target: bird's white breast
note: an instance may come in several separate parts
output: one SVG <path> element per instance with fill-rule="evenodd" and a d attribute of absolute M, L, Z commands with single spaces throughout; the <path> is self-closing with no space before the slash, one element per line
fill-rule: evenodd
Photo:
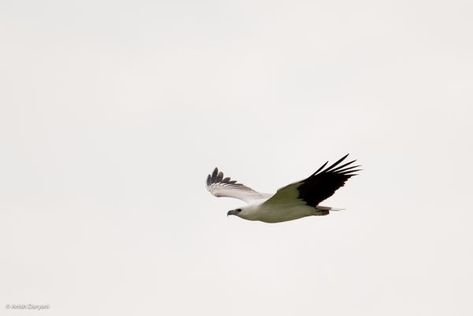
<path fill-rule="evenodd" d="M 270 223 L 274 223 L 288 221 L 297 219 L 308 216 L 314 215 L 314 208 L 301 203 L 300 205 L 280 205 L 272 206 L 258 205 L 249 207 L 239 216 L 248 220 L 256 220 L 265 222 Z"/>

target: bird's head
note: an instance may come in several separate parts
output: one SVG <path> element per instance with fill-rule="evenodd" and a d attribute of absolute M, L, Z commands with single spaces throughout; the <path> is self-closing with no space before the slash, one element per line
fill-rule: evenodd
<path fill-rule="evenodd" d="M 240 214 L 242 210 L 243 209 L 239 208 L 237 209 L 231 210 L 227 212 L 227 216 L 232 215 L 240 216 Z"/>

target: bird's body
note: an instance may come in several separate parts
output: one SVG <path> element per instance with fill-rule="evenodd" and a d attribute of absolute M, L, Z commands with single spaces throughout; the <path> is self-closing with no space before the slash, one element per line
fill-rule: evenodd
<path fill-rule="evenodd" d="M 280 189 L 274 194 L 261 193 L 254 190 L 229 178 L 224 178 L 222 172 L 219 172 L 217 167 L 207 179 L 207 189 L 214 195 L 218 197 L 230 197 L 240 199 L 248 203 L 249 205 L 241 208 L 229 211 L 226 215 L 235 215 L 244 219 L 273 223 L 288 221 L 310 216 L 328 215 L 330 211 L 341 210 L 339 209 L 319 205 L 319 203 L 332 195 L 339 188 L 344 185 L 347 179 L 356 174 L 353 173 L 359 171 L 358 166 L 351 165 L 354 161 L 338 166 L 348 155 L 346 155 L 330 166 L 323 170 L 327 162 L 308 178 L 304 180 L 290 184 Z"/>
<path fill-rule="evenodd" d="M 251 220 L 255 220 L 264 222 L 269 223 L 274 223 L 288 221 L 297 219 L 308 216 L 317 215 L 324 215 L 328 214 L 328 210 L 319 210 L 315 208 L 309 207 L 305 205 L 291 204 L 287 205 L 283 204 L 279 205 L 266 205 L 263 203 L 246 206 L 242 208 L 238 216 L 244 219 Z"/>

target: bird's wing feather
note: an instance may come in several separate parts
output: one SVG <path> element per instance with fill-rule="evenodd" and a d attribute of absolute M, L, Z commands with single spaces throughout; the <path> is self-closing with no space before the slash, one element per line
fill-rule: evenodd
<path fill-rule="evenodd" d="M 265 205 L 278 204 L 288 204 L 302 202 L 310 206 L 315 207 L 321 202 L 334 194 L 336 190 L 343 186 L 349 178 L 356 175 L 355 172 L 360 171 L 359 165 L 351 165 L 357 160 L 355 160 L 339 165 L 348 155 L 348 154 L 343 157 L 328 167 L 324 169 L 328 162 L 328 161 L 309 177 L 304 180 L 293 183 L 279 189 L 274 196 L 269 199 L 264 203 Z"/>
<path fill-rule="evenodd" d="M 209 192 L 213 195 L 217 197 L 229 197 L 239 199 L 244 201 L 248 203 L 254 200 L 264 199 L 270 197 L 271 195 L 263 193 L 258 192 L 234 180 L 229 177 L 224 177 L 224 173 L 220 171 L 216 167 L 212 173 L 207 176 L 207 188 Z"/>

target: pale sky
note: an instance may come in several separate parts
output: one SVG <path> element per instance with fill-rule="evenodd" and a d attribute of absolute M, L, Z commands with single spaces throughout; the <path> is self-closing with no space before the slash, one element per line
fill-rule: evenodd
<path fill-rule="evenodd" d="M 6 304 L 49 304 L 43 315 L 307 315 L 342 316 L 351 315 L 472 315 L 473 271 L 473 196 L 471 192 L 473 149 L 473 3 L 469 1 L 160 1 L 0 1 L 0 250 L 0 315 L 33 315 L 36 311 L 5 309 Z M 271 192 L 286 184 L 307 177 L 327 160 L 334 161 L 349 152 L 365 169 L 324 204 L 347 209 L 324 217 L 310 217 L 286 223 L 268 224 L 227 217 L 225 212 L 242 205 L 243 201 L 213 198 L 205 189 L 205 177 L 218 165 L 226 174 L 260 191 Z"/>

